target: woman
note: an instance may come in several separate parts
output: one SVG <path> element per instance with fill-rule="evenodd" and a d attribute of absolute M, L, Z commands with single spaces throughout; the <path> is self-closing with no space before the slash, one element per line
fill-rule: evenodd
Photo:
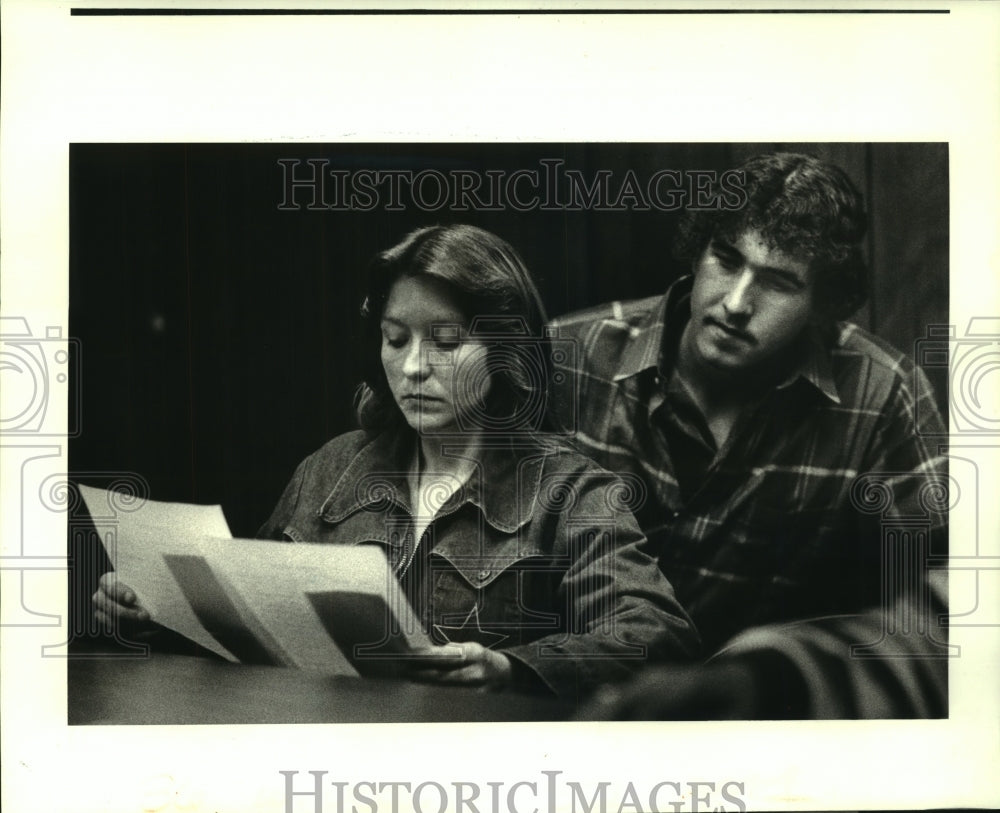
<path fill-rule="evenodd" d="M 376 258 L 370 269 L 363 307 L 365 374 L 356 402 L 361 430 L 338 436 L 301 463 L 260 536 L 299 542 L 381 545 L 413 609 L 436 644 L 406 661 L 414 678 L 441 683 L 543 690 L 572 696 L 624 677 L 650 661 L 691 657 L 697 649 L 697 635 L 653 559 L 626 503 L 641 496 L 591 461 L 552 441 L 544 426 L 550 349 L 539 339 L 546 315 L 522 260 L 508 244 L 486 231 L 468 226 L 421 228 Z M 103 583 L 96 597 L 99 615 L 143 619 L 130 590 Z"/>

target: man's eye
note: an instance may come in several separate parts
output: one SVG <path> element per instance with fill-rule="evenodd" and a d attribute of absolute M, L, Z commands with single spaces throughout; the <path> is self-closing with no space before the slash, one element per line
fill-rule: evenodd
<path fill-rule="evenodd" d="M 740 264 L 739 258 L 735 257 L 734 255 L 723 253 L 718 251 L 714 251 L 713 254 L 720 266 L 727 270 L 734 270 L 738 268 Z"/>
<path fill-rule="evenodd" d="M 792 292 L 798 290 L 798 287 L 791 281 L 786 278 L 775 275 L 769 274 L 763 276 L 763 284 L 770 289 L 779 292 Z"/>

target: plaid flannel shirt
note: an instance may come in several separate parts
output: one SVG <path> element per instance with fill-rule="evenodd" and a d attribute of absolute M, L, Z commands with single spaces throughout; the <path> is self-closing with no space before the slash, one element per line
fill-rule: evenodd
<path fill-rule="evenodd" d="M 907 556 L 889 547 L 890 565 L 883 564 L 883 537 L 916 543 L 923 553 L 946 556 L 946 460 L 939 447 L 945 431 L 926 377 L 907 358 L 854 324 L 838 323 L 832 342 L 803 341 L 798 362 L 783 381 L 745 411 L 720 449 L 716 449 L 703 418 L 683 391 L 670 384 L 674 352 L 689 315 L 690 276 L 676 282 L 664 296 L 601 306 L 554 320 L 560 339 L 572 339 L 576 351 L 558 368 L 552 404 L 563 425 L 575 424 L 578 448 L 646 493 L 636 514 L 680 600 L 694 620 L 709 652 L 750 627 L 829 614 L 856 613 L 890 605 L 897 598 L 891 585 L 924 578 L 922 553 L 912 573 L 895 572 Z"/>

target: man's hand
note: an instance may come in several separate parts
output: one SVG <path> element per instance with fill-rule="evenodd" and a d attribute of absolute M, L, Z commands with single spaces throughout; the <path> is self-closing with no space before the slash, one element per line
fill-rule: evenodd
<path fill-rule="evenodd" d="M 140 604 L 134 591 L 126 585 L 119 582 L 113 571 L 100 576 L 98 591 L 94 593 L 92 599 L 95 610 L 95 618 L 102 627 L 109 632 L 118 631 L 132 638 L 154 632 L 157 628 L 147 612 Z"/>
<path fill-rule="evenodd" d="M 410 677 L 415 680 L 446 685 L 457 685 L 496 690 L 502 689 L 511 683 L 512 667 L 510 660 L 501 653 L 490 650 L 476 642 L 465 642 L 429 647 L 419 650 L 407 660 Z"/>

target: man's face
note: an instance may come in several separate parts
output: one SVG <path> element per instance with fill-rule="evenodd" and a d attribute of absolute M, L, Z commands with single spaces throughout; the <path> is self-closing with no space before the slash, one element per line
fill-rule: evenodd
<path fill-rule="evenodd" d="M 682 338 L 682 357 L 692 365 L 692 369 L 713 376 L 723 373 L 740 375 L 752 372 L 776 360 L 801 337 L 812 316 L 814 284 L 807 260 L 770 248 L 757 231 L 752 229 L 743 232 L 733 239 L 714 238 L 696 262 L 694 268 L 695 277 L 691 302 L 691 318 Z"/>

